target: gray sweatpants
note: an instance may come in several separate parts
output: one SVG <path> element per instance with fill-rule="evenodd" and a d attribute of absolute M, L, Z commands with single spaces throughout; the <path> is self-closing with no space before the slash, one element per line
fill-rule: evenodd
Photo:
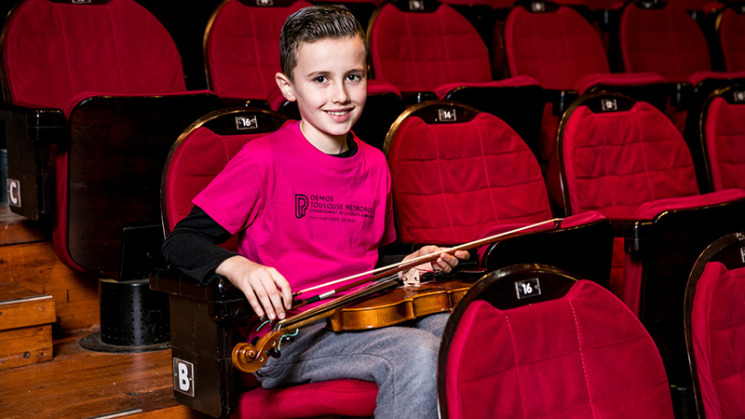
<path fill-rule="evenodd" d="M 272 358 L 255 374 L 265 389 L 303 383 L 349 378 L 376 382 L 379 390 L 375 418 L 437 418 L 437 404 L 436 371 L 440 340 L 449 314 L 435 314 L 418 320 L 409 326 L 396 326 L 358 332 L 336 333 L 325 329 L 323 323 L 308 326 L 302 329 L 294 341 L 282 343 L 280 358 Z"/>

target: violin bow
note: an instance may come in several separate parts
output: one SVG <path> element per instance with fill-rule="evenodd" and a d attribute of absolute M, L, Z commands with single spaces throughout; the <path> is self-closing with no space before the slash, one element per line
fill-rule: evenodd
<path fill-rule="evenodd" d="M 293 298 L 305 293 L 332 285 L 357 279 L 363 278 L 335 289 L 297 302 L 295 308 L 329 298 L 341 292 L 364 284 L 408 269 L 421 264 L 437 260 L 444 253 L 454 253 L 461 250 L 469 250 L 483 245 L 490 244 L 502 239 L 516 237 L 524 234 L 552 230 L 561 224 L 562 218 L 554 218 L 504 232 L 446 249 L 430 254 L 360 273 L 301 290 L 293 294 Z"/>

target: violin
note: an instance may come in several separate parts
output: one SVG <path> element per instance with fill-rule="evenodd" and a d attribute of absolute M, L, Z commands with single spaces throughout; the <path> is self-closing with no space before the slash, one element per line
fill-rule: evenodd
<path fill-rule="evenodd" d="M 367 284 L 362 289 L 276 322 L 271 331 L 260 337 L 256 343 L 238 343 L 234 348 L 232 354 L 233 365 L 241 371 L 249 373 L 256 371 L 264 365 L 270 356 L 279 356 L 281 344 L 296 335 L 302 327 L 323 320 L 327 320 L 327 327 L 336 332 L 371 329 L 389 326 L 435 313 L 451 311 L 474 283 L 465 280 L 441 281 L 432 281 L 416 287 L 404 285 L 398 273 L 418 265 L 436 260 L 444 253 L 453 253 L 459 250 L 468 250 L 504 239 L 537 232 L 550 230 L 559 226 L 562 219 L 556 218 L 533 224 L 392 265 L 361 273 L 297 292 L 295 296 L 333 284 L 358 279 L 335 290 L 300 301 L 299 306 L 329 298 L 341 291 Z"/>

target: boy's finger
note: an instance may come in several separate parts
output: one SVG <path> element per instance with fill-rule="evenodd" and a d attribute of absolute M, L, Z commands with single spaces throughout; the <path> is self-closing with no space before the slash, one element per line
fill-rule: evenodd
<path fill-rule="evenodd" d="M 275 312 L 267 290 L 264 285 L 262 278 L 254 278 L 251 284 L 258 300 L 265 312 L 268 319 L 272 320 L 276 320 L 276 314 Z"/>
<path fill-rule="evenodd" d="M 278 289 L 273 277 L 269 276 L 267 277 L 262 277 L 262 280 L 264 288 L 267 292 L 267 297 L 272 307 L 272 311 L 274 311 L 279 319 L 284 319 L 285 316 L 284 309 Z"/>
<path fill-rule="evenodd" d="M 245 290 L 244 289 L 244 294 L 246 297 L 250 305 L 258 317 L 262 317 L 264 316 L 264 312 L 255 295 L 252 289 L 249 289 L 249 292 L 245 292 Z"/>

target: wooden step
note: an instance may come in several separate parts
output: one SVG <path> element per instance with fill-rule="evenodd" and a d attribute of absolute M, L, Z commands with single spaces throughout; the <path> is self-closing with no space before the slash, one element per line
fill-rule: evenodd
<path fill-rule="evenodd" d="M 51 227 L 32 221 L 13 213 L 6 207 L 0 207 L 0 281 L 13 283 L 21 287 L 38 293 L 51 295 L 54 299 L 58 325 L 54 330 L 68 333 L 100 324 L 97 279 L 94 274 L 75 271 L 60 261 L 55 252 L 52 240 Z"/>
<path fill-rule="evenodd" d="M 51 240 L 51 229 L 42 225 L 31 221 L 22 216 L 13 213 L 8 206 L 0 206 L 0 246 L 5 245 L 23 243 L 30 243 L 48 240 Z"/>
<path fill-rule="evenodd" d="M 11 283 L 0 283 L 0 370 L 52 360 L 53 353 L 52 324 L 56 322 L 55 302 L 52 296 L 32 291 Z"/>

